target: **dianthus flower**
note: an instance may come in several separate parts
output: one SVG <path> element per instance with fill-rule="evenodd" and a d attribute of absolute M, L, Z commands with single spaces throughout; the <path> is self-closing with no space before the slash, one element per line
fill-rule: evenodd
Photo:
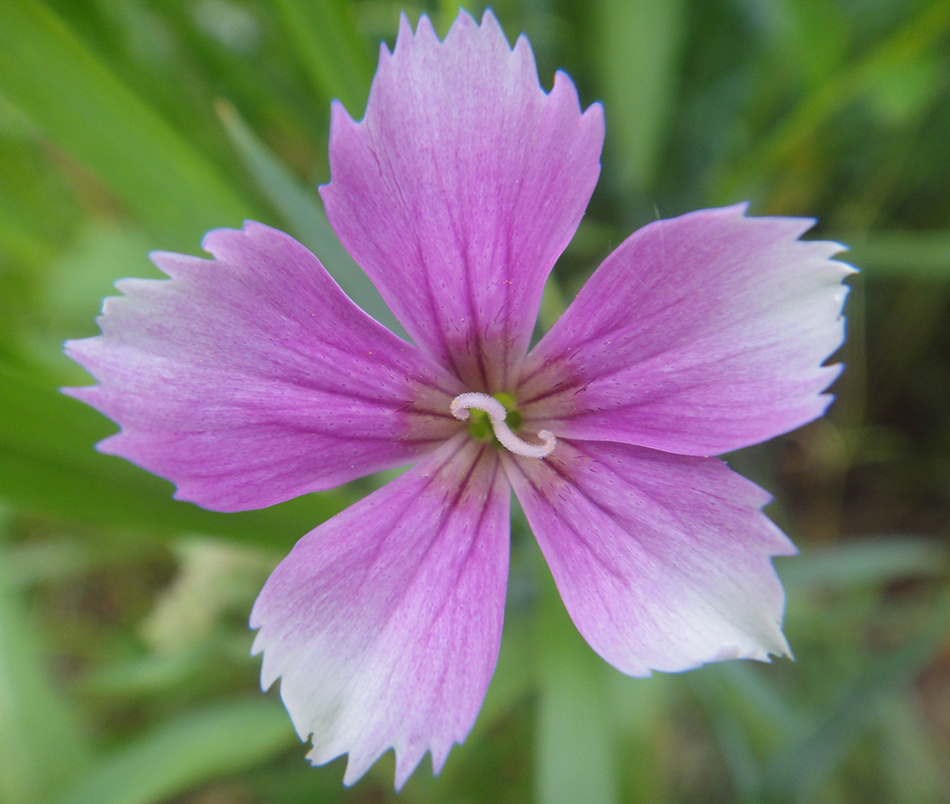
<path fill-rule="evenodd" d="M 713 457 L 784 433 L 824 413 L 838 368 L 821 364 L 842 342 L 845 265 L 830 259 L 840 246 L 798 239 L 812 220 L 746 217 L 744 206 L 702 211 L 646 225 L 607 257 L 556 324 L 528 351 L 545 280 L 579 224 L 599 175 L 604 123 L 599 103 L 582 111 L 571 79 L 559 71 L 549 94 L 542 90 L 527 39 L 510 48 L 494 16 L 487 11 L 480 25 L 462 12 L 442 43 L 425 16 L 414 34 L 404 16 L 393 54 L 383 48 L 363 121 L 356 124 L 338 102 L 333 108 L 330 144 L 331 182 L 320 190 L 332 228 L 378 289 L 414 343 L 402 340 L 360 310 L 335 284 L 316 257 L 288 236 L 258 223 L 209 233 L 202 244 L 213 260 L 157 252 L 152 259 L 170 280 L 121 280 L 122 297 L 105 301 L 100 336 L 67 344 L 68 353 L 96 378 L 98 385 L 68 390 L 121 425 L 100 447 L 177 483 L 176 497 L 222 512 L 259 508 L 393 467 L 413 467 L 302 538 L 268 580 L 251 613 L 265 689 L 280 677 L 283 701 L 315 765 L 349 753 L 344 782 L 354 783 L 388 748 L 396 749 L 396 786 L 401 786 L 429 750 L 436 773 L 473 726 L 497 661 L 507 580 L 511 489 L 517 495 L 574 623 L 594 650 L 623 673 L 638 676 L 736 657 L 766 660 L 789 650 L 780 628 L 785 597 L 770 558 L 795 552 L 791 542 L 761 513 L 770 496 Z"/>

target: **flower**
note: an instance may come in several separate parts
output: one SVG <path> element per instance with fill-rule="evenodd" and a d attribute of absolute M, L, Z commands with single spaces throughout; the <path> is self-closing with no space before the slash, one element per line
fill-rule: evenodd
<path fill-rule="evenodd" d="M 766 660 L 789 650 L 780 626 L 785 598 L 770 557 L 794 553 L 793 545 L 760 511 L 770 497 L 713 456 L 782 434 L 822 414 L 830 401 L 823 393 L 840 369 L 821 364 L 843 341 L 844 264 L 831 260 L 840 245 L 799 240 L 812 220 L 748 217 L 742 205 L 653 222 L 627 239 L 602 263 L 558 322 L 528 351 L 546 277 L 579 224 L 598 178 L 605 122 L 600 104 L 581 110 L 575 87 L 561 71 L 545 94 L 526 38 L 510 48 L 495 17 L 487 11 L 480 25 L 462 12 L 442 43 L 424 15 L 414 34 L 404 16 L 392 55 L 384 47 L 362 123 L 334 104 L 330 143 L 331 182 L 321 189 L 329 220 L 346 248 L 371 278 L 414 342 L 402 341 L 347 299 L 314 256 L 287 235 L 257 223 L 209 233 L 202 244 L 213 260 L 167 253 L 152 255 L 169 280 L 120 280 L 123 297 L 105 300 L 99 337 L 67 343 L 67 350 L 99 383 L 67 391 L 114 419 L 122 430 L 98 446 L 177 483 L 176 497 L 226 512 L 262 507 L 385 469 L 415 464 L 406 472 L 305 536 L 268 579 L 251 613 L 265 689 L 281 678 L 281 697 L 315 765 L 349 753 L 345 783 L 356 781 L 388 748 L 395 748 L 397 788 L 430 750 L 435 773 L 472 728 L 497 660 L 507 579 L 510 496 L 516 493 L 576 627 L 602 658 L 629 675 L 681 670 L 729 657 Z"/>

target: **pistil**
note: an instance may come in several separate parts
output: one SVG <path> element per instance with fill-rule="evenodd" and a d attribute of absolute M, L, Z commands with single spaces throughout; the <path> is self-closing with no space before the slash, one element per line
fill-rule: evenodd
<path fill-rule="evenodd" d="M 507 449 L 517 455 L 539 459 L 550 455 L 556 444 L 556 437 L 550 432 L 544 429 L 537 434 L 542 443 L 534 445 L 524 441 L 513 432 L 506 423 L 507 411 L 504 405 L 497 399 L 484 393 L 468 392 L 457 396 L 450 405 L 450 411 L 455 418 L 464 421 L 469 419 L 469 410 L 474 409 L 482 411 L 488 415 L 495 437 Z"/>

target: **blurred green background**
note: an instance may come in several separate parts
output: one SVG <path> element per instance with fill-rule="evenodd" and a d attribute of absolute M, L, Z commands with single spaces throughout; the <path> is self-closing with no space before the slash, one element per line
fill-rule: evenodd
<path fill-rule="evenodd" d="M 548 326 L 596 264 L 633 229 L 657 217 L 749 199 L 753 213 L 816 216 L 816 235 L 846 243 L 861 273 L 852 278 L 845 371 L 828 418 L 728 459 L 776 495 L 768 512 L 802 548 L 802 556 L 777 562 L 788 592 L 787 631 L 797 662 L 723 664 L 680 675 L 627 680 L 598 659 L 575 634 L 522 520 L 516 519 L 506 628 L 499 668 L 475 730 L 435 780 L 426 760 L 398 798 L 406 802 L 589 804 L 621 802 L 945 802 L 950 800 L 950 146 L 950 2 L 942 0 L 502 0 L 493 6 L 510 39 L 527 32 L 546 88 L 559 67 L 575 78 L 583 104 L 604 101 L 608 126 L 602 178 L 587 215 L 547 292 L 540 326 Z M 158 276 L 145 255 L 154 248 L 197 253 L 203 232 L 251 217 L 286 229 L 316 251 L 350 294 L 381 319 L 392 321 L 327 227 L 315 188 L 327 179 L 328 102 L 336 97 L 361 118 L 380 40 L 392 44 L 401 7 L 413 23 L 424 10 L 443 34 L 458 11 L 454 3 L 403 6 L 383 0 L 0 0 L 0 804 L 262 804 L 394 801 L 391 754 L 350 790 L 341 787 L 342 761 L 311 770 L 274 691 L 261 696 L 245 619 L 267 573 L 298 537 L 378 483 L 377 479 L 259 512 L 223 516 L 170 500 L 172 486 L 92 448 L 114 425 L 55 389 L 89 380 L 59 353 L 62 339 L 96 334 L 94 316 L 119 276 Z"/>

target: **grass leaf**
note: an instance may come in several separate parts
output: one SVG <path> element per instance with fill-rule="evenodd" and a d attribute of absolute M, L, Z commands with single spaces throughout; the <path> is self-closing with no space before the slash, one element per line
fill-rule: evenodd
<path fill-rule="evenodd" d="M 256 698 L 219 704 L 195 711 L 163 724 L 150 733 L 132 742 L 92 765 L 70 792 L 60 799 L 60 804 L 150 804 L 165 801 L 195 786 L 230 772 L 241 770 L 268 759 L 298 741 L 285 712 L 270 699 Z"/>
<path fill-rule="evenodd" d="M 612 142 L 613 155 L 620 168 L 620 182 L 648 192 L 656 175 L 661 149 L 675 98 L 679 56 L 684 43 L 685 4 L 680 0 L 639 0 L 635 2 L 599 0 L 591 6 L 595 20 L 598 46 L 595 51 L 608 119 L 608 142 Z"/>
<path fill-rule="evenodd" d="M 23 602 L 7 572 L 7 557 L 4 550 L 0 555 L 0 743 L 3 747 L 3 760 L 0 764 L 0 803 L 5 804 L 47 804 L 50 796 L 89 760 L 77 715 L 66 700 L 54 687 L 48 673 L 36 628 L 28 620 Z"/>
<path fill-rule="evenodd" d="M 545 578 L 544 605 L 539 607 L 536 633 L 539 698 L 535 758 L 536 801 L 540 804 L 576 804 L 583 801 L 611 804 L 619 801 L 619 783 L 611 715 L 605 683 L 606 674 L 613 671 L 589 648 L 570 620 L 560 601 L 551 578 Z"/>
<path fill-rule="evenodd" d="M 64 22 L 37 0 L 0 0 L 0 94 L 26 114 L 45 136 L 101 177 L 151 231 L 162 239 L 163 246 L 193 250 L 206 230 L 222 226 L 237 226 L 253 212 L 215 169 L 156 113 L 123 84 Z"/>
<path fill-rule="evenodd" d="M 340 0 L 277 0 L 283 14 L 288 35 L 296 46 L 298 58 L 306 70 L 314 87 L 328 99 L 340 99 L 355 117 L 361 118 L 373 73 L 373 63 L 353 21 L 350 5 Z"/>

